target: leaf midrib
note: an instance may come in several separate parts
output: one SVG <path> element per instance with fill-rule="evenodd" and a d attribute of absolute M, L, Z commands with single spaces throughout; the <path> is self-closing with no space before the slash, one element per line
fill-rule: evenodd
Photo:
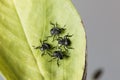
<path fill-rule="evenodd" d="M 40 73 L 40 69 L 38 63 L 37 64 L 37 59 L 36 59 L 34 54 L 33 53 L 32 47 L 30 46 L 30 42 L 29 41 L 26 33 L 23 25 L 18 12 L 15 5 L 15 2 L 13 1 L 14 8 L 19 21 L 23 30 L 26 40 L 26 41 L 28 45 L 32 55 L 36 64 L 39 71 L 40 76 L 41 74 Z M 43 80 L 44 80 L 44 77 L 42 75 Z"/>

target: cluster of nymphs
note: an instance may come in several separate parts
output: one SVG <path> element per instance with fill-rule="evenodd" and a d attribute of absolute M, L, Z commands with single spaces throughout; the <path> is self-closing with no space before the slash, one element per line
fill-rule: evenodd
<path fill-rule="evenodd" d="M 58 24 L 56 23 L 57 24 L 51 23 L 49 23 L 53 26 L 51 30 L 50 29 L 50 33 L 51 35 L 46 37 L 46 39 L 42 41 L 40 40 L 41 45 L 37 47 L 34 48 L 36 49 L 40 49 L 41 53 L 42 52 L 41 56 L 45 55 L 46 54 L 50 56 L 51 58 L 52 59 L 48 62 L 50 62 L 54 59 L 58 60 L 57 61 L 57 65 L 59 66 L 59 60 L 61 60 L 65 58 L 69 57 L 69 49 L 73 49 L 71 46 L 71 40 L 69 38 L 73 36 L 68 34 L 63 36 L 64 37 L 60 36 L 60 35 L 65 32 L 66 28 L 65 30 L 65 25 L 64 28 L 60 28 Z M 52 42 L 56 41 L 57 42 L 57 46 L 53 46 L 53 45 L 48 43 L 48 39 L 50 38 L 53 38 Z"/>

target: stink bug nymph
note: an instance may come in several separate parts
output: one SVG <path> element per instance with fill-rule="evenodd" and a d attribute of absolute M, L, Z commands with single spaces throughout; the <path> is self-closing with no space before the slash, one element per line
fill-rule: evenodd
<path fill-rule="evenodd" d="M 54 40 L 54 39 L 60 35 L 60 34 L 64 32 L 65 28 L 61 28 L 57 27 L 59 26 L 56 22 L 56 24 L 50 22 L 51 25 L 53 25 L 53 27 L 50 31 L 51 36 L 49 36 L 46 38 L 54 36 L 53 37 L 53 42 Z M 64 25 L 64 27 L 65 27 L 65 26 Z"/>
<path fill-rule="evenodd" d="M 49 61 L 50 63 L 53 59 L 57 59 L 57 64 L 59 67 L 59 60 L 61 60 L 65 58 L 66 56 L 66 58 L 69 57 L 69 56 L 65 54 L 65 51 L 59 50 L 56 51 L 55 50 L 51 56 L 52 57 L 54 57 Z"/>
<path fill-rule="evenodd" d="M 53 47 L 48 43 L 44 42 L 47 40 L 41 41 L 40 39 L 41 46 L 35 47 L 35 49 L 40 49 L 42 52 L 41 56 L 45 55 L 45 53 L 48 53 L 50 56 L 50 50 L 54 48 L 55 47 Z M 34 47 L 34 46 L 33 45 L 33 47 Z"/>
<path fill-rule="evenodd" d="M 68 38 L 73 36 L 72 35 L 65 35 L 64 38 L 60 37 L 58 37 L 57 42 L 58 40 L 58 44 L 60 44 L 60 48 L 62 46 L 64 46 L 65 49 L 72 49 L 74 48 L 70 47 L 71 43 L 71 40 Z"/>

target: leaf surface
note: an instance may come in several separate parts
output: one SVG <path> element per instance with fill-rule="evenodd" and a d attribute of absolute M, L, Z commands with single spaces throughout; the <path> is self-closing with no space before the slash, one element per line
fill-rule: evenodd
<path fill-rule="evenodd" d="M 0 70 L 5 76 L 7 80 L 82 80 L 83 75 L 85 66 L 85 62 L 86 42 L 86 38 L 85 33 L 82 22 L 78 14 L 74 8 L 70 0 L 0 0 Z M 48 61 L 52 58 L 47 55 L 43 56 L 41 56 L 41 51 L 39 50 L 34 49 L 33 46 L 39 46 L 40 44 L 39 40 L 44 40 L 46 36 L 50 35 L 50 30 L 52 27 L 50 24 L 50 22 L 56 23 L 57 22 L 62 28 L 65 24 L 66 26 L 66 30 L 64 34 L 65 35 L 68 33 L 73 35 L 71 38 L 73 50 L 70 50 L 70 58 L 68 59 L 60 60 L 60 66 L 58 67 L 56 63 L 56 61 L 48 62 Z M 51 44 L 53 43 L 49 41 Z M 56 45 L 56 43 L 53 44 Z"/>

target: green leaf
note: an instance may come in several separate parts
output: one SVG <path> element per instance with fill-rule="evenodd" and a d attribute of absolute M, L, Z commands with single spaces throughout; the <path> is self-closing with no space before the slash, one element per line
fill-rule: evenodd
<path fill-rule="evenodd" d="M 85 69 L 85 63 L 86 43 L 86 38 L 85 33 L 82 22 L 78 14 L 74 8 L 70 0 L 0 0 L 0 70 L 6 78 L 8 80 L 82 80 Z M 75 49 L 70 50 L 70 57 L 67 59 L 60 60 L 60 66 L 58 67 L 56 63 L 56 61 L 48 62 L 48 61 L 52 58 L 47 55 L 41 56 L 41 51 L 33 48 L 32 46 L 39 46 L 40 44 L 39 40 L 44 40 L 46 36 L 50 35 L 50 30 L 52 27 L 50 24 L 50 22 L 56 23 L 57 22 L 62 28 L 65 24 L 66 26 L 66 30 L 64 34 L 63 35 L 68 34 L 66 33 L 72 34 L 74 35 L 70 38 L 72 42 L 72 47 Z M 51 40 L 49 42 L 52 44 Z M 56 44 L 55 42 L 54 45 Z"/>

